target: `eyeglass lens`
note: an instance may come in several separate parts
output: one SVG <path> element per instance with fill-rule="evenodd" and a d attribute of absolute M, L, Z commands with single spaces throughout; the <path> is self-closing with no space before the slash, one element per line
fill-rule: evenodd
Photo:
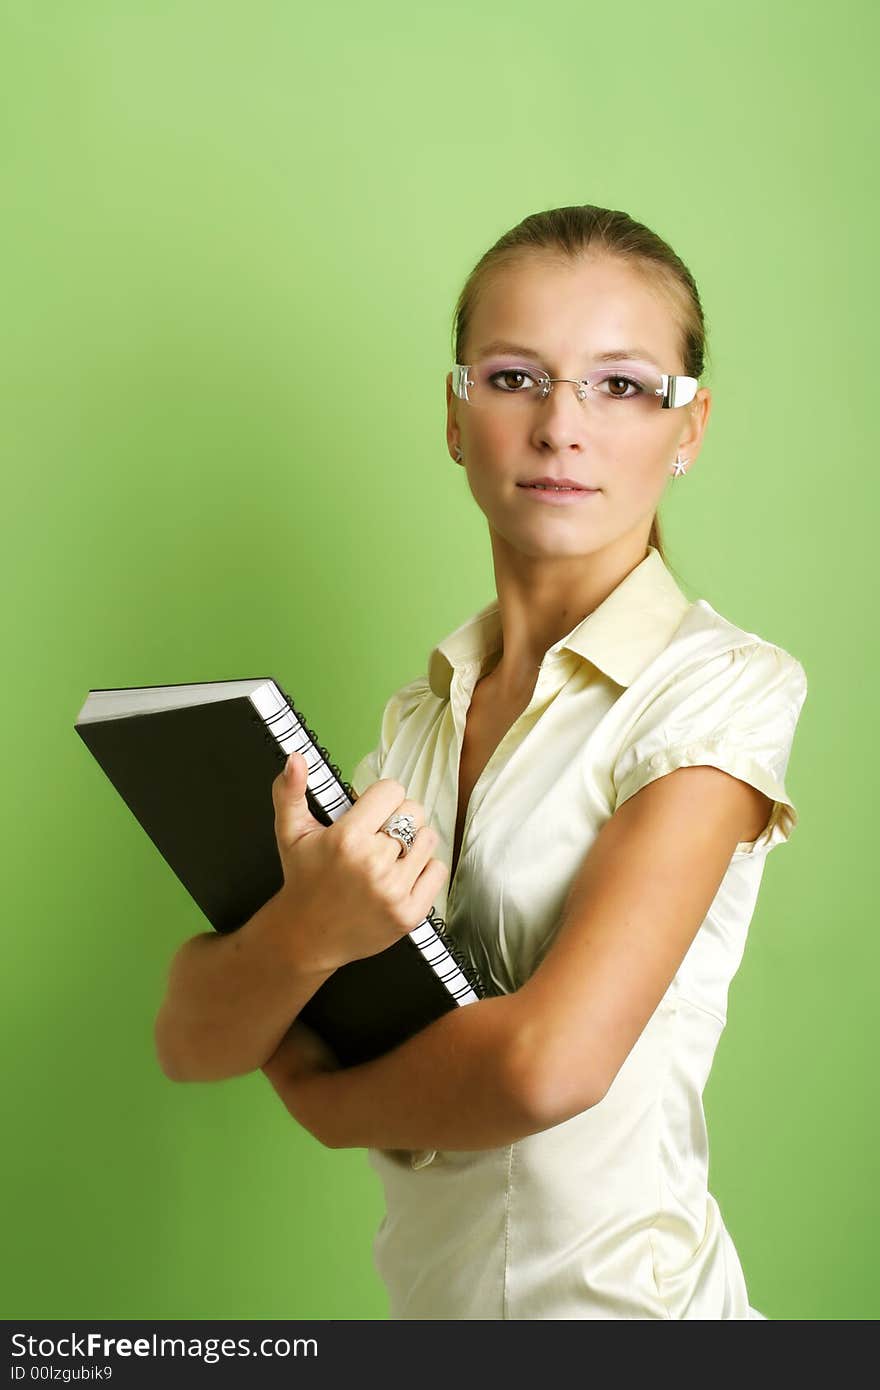
<path fill-rule="evenodd" d="M 467 398 L 477 406 L 508 409 L 545 399 L 551 390 L 566 389 L 581 395 L 585 403 L 604 411 L 627 407 L 627 412 L 659 409 L 662 399 L 662 382 L 660 372 L 650 364 L 636 361 L 619 361 L 603 364 L 589 371 L 575 384 L 557 381 L 551 387 L 545 370 L 523 360 L 495 358 L 483 360 L 467 369 Z"/>

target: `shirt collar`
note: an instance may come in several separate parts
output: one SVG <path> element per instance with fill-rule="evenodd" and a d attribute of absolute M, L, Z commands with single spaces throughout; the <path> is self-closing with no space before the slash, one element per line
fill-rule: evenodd
<path fill-rule="evenodd" d="M 628 686 L 666 646 L 691 603 L 678 586 L 656 547 L 649 546 L 647 555 L 594 610 L 548 649 L 547 657 L 565 648 L 588 660 L 622 686 Z M 453 671 L 485 659 L 501 647 L 500 604 L 496 598 L 447 636 L 429 653 L 428 680 L 432 692 L 443 699 L 449 695 Z"/>

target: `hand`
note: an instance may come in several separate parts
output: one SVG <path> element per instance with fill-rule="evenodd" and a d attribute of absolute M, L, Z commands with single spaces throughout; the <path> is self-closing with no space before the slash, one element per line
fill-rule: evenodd
<path fill-rule="evenodd" d="M 307 969 L 329 973 L 346 963 L 383 951 L 412 930 L 429 914 L 448 868 L 445 862 L 429 857 L 439 838 L 436 831 L 425 824 L 424 808 L 417 801 L 406 799 L 405 787 L 389 778 L 374 782 L 336 822 L 325 827 L 310 813 L 306 799 L 307 765 L 301 754 L 291 754 L 287 767 L 272 783 L 276 840 L 285 883 L 280 893 L 299 961 Z M 397 841 L 381 831 L 381 826 L 394 812 L 412 816 L 417 828 L 412 850 L 405 855 Z"/>
<path fill-rule="evenodd" d="M 314 1083 L 319 1076 L 342 1069 L 335 1055 L 312 1029 L 295 1018 L 273 1054 L 261 1069 L 291 1116 L 320 1142 L 321 1091 L 316 1095 Z"/>
<path fill-rule="evenodd" d="M 276 1078 L 289 1080 L 318 1072 L 338 1070 L 341 1064 L 335 1054 L 314 1030 L 296 1018 L 292 1023 L 273 1054 L 264 1065 L 262 1069 L 270 1079 Z"/>

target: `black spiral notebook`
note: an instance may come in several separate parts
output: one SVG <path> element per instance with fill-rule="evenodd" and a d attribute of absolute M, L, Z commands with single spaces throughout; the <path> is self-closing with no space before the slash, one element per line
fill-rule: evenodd
<path fill-rule="evenodd" d="M 279 682 L 267 677 L 206 683 L 90 690 L 73 727 L 151 840 L 217 932 L 236 931 L 285 883 L 275 837 L 271 785 L 293 750 L 303 754 L 308 764 L 307 802 L 314 817 L 328 826 L 352 806 L 356 795 Z M 382 951 L 340 966 L 320 987 L 298 1016 L 321 1036 L 345 1067 L 384 1053 L 449 1010 L 485 997 L 488 992 L 475 966 L 459 951 L 434 908 L 420 924 Z"/>

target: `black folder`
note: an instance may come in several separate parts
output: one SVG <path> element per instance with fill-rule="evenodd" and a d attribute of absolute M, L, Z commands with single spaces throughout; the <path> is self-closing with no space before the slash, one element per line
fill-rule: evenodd
<path fill-rule="evenodd" d="M 308 767 L 307 802 L 314 817 L 328 826 L 353 805 L 356 795 L 278 681 L 265 677 L 204 683 L 90 690 L 73 726 L 121 797 L 216 932 L 228 933 L 243 925 L 285 883 L 275 837 L 271 786 L 293 750 L 305 755 Z M 345 1067 L 383 1054 L 449 1010 L 485 997 L 489 993 L 474 964 L 460 951 L 433 907 L 423 922 L 382 951 L 340 966 L 319 988 L 297 1016 L 320 1035 Z"/>

